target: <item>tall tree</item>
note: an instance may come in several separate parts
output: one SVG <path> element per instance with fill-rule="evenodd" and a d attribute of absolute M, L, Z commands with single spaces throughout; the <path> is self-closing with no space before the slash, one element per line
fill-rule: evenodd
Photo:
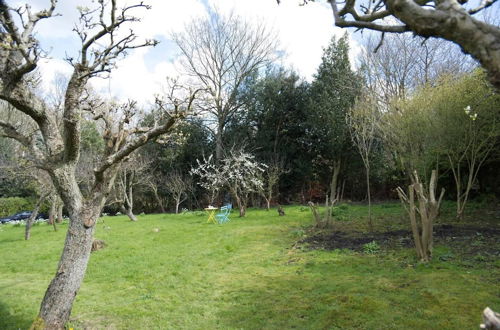
<path fill-rule="evenodd" d="M 349 57 L 349 49 L 347 35 L 337 41 L 334 36 L 324 52 L 322 60 L 311 86 L 310 119 L 310 132 L 312 139 L 316 141 L 312 147 L 316 152 L 315 162 L 317 166 L 329 169 L 330 176 L 329 197 L 330 204 L 334 203 L 339 197 L 339 176 L 345 161 L 353 149 L 346 120 L 348 111 L 353 105 L 361 87 L 360 80 L 356 73 L 351 68 Z"/>
<path fill-rule="evenodd" d="M 255 75 L 247 80 L 240 96 L 246 110 L 235 116 L 228 126 L 226 137 L 231 144 L 239 144 L 243 141 L 248 144 L 248 149 L 253 150 L 257 160 L 273 167 L 273 164 L 280 164 L 287 169 L 279 181 L 279 191 L 287 192 L 282 196 L 289 201 L 297 195 L 301 195 L 311 177 L 311 159 L 310 146 L 306 133 L 308 125 L 308 105 L 309 85 L 294 72 L 280 67 L 269 67 L 264 75 Z M 265 175 L 270 174 L 267 170 Z"/>
<path fill-rule="evenodd" d="M 186 26 L 185 32 L 172 35 L 174 40 L 183 53 L 186 72 L 196 79 L 198 85 L 205 89 L 204 96 L 199 104 L 202 110 L 210 114 L 214 122 L 212 132 L 216 142 L 216 159 L 220 160 L 223 154 L 223 135 L 228 122 L 236 112 L 242 109 L 242 104 L 238 97 L 238 92 L 247 77 L 256 70 L 271 62 L 277 47 L 273 33 L 263 24 L 251 24 L 241 17 L 233 13 L 223 14 L 217 10 L 213 10 L 204 18 L 195 20 Z"/>
<path fill-rule="evenodd" d="M 33 77 L 42 53 L 34 31 L 37 23 L 52 16 L 56 8 L 57 0 L 51 0 L 49 9 L 33 12 L 28 4 L 20 9 L 8 7 L 4 0 L 0 0 L 0 86 L 0 98 L 31 119 L 37 127 L 36 132 L 28 131 L 3 120 L 0 125 L 4 135 L 15 140 L 29 150 L 29 156 L 34 165 L 48 173 L 58 194 L 65 204 L 70 220 L 62 254 L 55 274 L 44 296 L 37 319 L 33 325 L 33 329 L 63 329 L 70 315 L 73 303 L 81 284 L 88 264 L 96 220 L 100 215 L 107 196 L 116 176 L 118 166 L 126 157 L 149 141 L 171 131 L 177 122 L 186 115 L 193 101 L 194 94 L 189 94 L 185 102 L 174 100 L 168 108 L 165 102 L 157 102 L 166 111 L 164 123 L 151 127 L 136 127 L 132 118 L 135 112 L 134 103 L 125 104 L 119 112 L 120 116 L 109 114 L 109 107 L 99 107 L 86 98 L 86 85 L 92 77 L 105 75 L 111 71 L 116 63 L 128 50 L 157 44 L 152 40 L 139 41 L 132 30 L 122 31 L 129 23 L 138 20 L 131 14 L 134 10 L 148 8 L 143 2 L 119 8 L 115 0 L 97 2 L 94 8 L 80 8 L 80 23 L 73 29 L 80 38 L 81 44 L 78 58 L 67 58 L 73 69 L 66 86 L 63 105 L 62 124 L 58 125 L 57 114 L 32 88 L 36 83 Z M 94 170 L 90 193 L 85 196 L 78 185 L 76 170 L 81 150 L 81 126 L 84 119 L 101 121 L 103 128 L 104 149 Z"/>

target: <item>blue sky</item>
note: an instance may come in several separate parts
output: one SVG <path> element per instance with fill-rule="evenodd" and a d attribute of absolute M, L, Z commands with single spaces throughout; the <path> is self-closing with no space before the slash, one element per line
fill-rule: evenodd
<path fill-rule="evenodd" d="M 179 61 L 179 51 L 170 38 L 171 32 L 180 32 L 187 23 L 207 13 L 207 9 L 216 7 L 221 11 L 233 11 L 248 20 L 262 21 L 276 31 L 282 49 L 287 55 L 280 60 L 283 65 L 293 68 L 306 79 L 311 79 L 321 60 L 322 50 L 334 35 L 340 38 L 347 30 L 334 27 L 331 9 L 327 3 L 319 1 L 300 7 L 301 0 L 285 0 L 278 6 L 275 0 L 149 0 L 145 2 L 152 6 L 152 10 L 137 12 L 143 20 L 132 27 L 140 37 L 157 39 L 161 42 L 157 47 L 153 48 L 135 50 L 126 58 L 118 63 L 117 69 L 113 72 L 109 81 L 101 79 L 93 79 L 92 83 L 95 89 L 109 96 L 121 99 L 132 98 L 144 103 L 152 101 L 155 93 L 160 93 L 166 77 L 179 77 L 181 73 Z M 79 44 L 76 34 L 71 31 L 78 18 L 77 6 L 92 6 L 91 0 L 68 1 L 60 0 L 56 9 L 60 16 L 45 20 L 38 26 L 37 35 L 44 49 L 49 51 L 49 59 L 42 61 L 39 66 L 42 74 L 44 88 L 49 90 L 55 74 L 60 73 L 68 75 L 72 68 L 63 60 L 67 55 L 76 56 Z M 29 2 L 34 9 L 48 8 L 49 0 L 33 0 Z M 358 44 L 353 38 L 351 45 L 353 58 L 361 49 Z M 21 0 L 8 0 L 11 5 L 18 6 L 26 2 Z M 118 0 L 119 4 L 134 2 L 131 0 Z"/>

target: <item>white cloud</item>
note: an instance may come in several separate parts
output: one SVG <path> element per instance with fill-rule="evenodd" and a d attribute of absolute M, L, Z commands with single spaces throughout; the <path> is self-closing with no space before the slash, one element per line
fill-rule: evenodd
<path fill-rule="evenodd" d="M 96 78 L 91 81 L 96 90 L 105 95 L 125 100 L 130 99 L 136 100 L 143 104 L 146 104 L 154 100 L 154 95 L 162 92 L 162 88 L 165 84 L 167 77 L 174 77 L 178 74 L 174 62 L 160 61 L 149 70 L 144 59 L 149 49 L 143 48 L 135 51 L 125 59 L 119 62 L 116 69 L 112 72 L 111 79 L 102 79 Z"/>
<path fill-rule="evenodd" d="M 53 85 L 55 80 L 58 75 L 69 77 L 72 71 L 72 67 L 65 61 L 60 59 L 43 59 L 38 62 L 38 70 L 42 79 L 41 80 L 41 88 L 47 93 L 54 93 L 54 87 Z"/>
<path fill-rule="evenodd" d="M 347 31 L 334 26 L 331 9 L 327 4 L 319 2 L 311 2 L 304 6 L 299 6 L 300 0 L 283 0 L 279 6 L 274 0 L 255 0 L 249 1 L 233 0 L 194 0 L 172 1 L 148 0 L 148 4 L 152 5 L 152 10 L 137 12 L 142 21 L 134 24 L 134 30 L 142 38 L 157 38 L 166 40 L 172 32 L 182 31 L 186 23 L 207 13 L 203 1 L 210 7 L 216 7 L 222 11 L 234 10 L 239 15 L 251 21 L 262 21 L 274 29 L 287 56 L 282 60 L 285 65 L 291 66 L 307 79 L 311 79 L 321 61 L 323 47 L 327 46 L 332 36 L 340 37 Z M 130 52 L 129 56 L 118 63 L 118 67 L 113 73 L 110 81 L 93 78 L 92 83 L 96 89 L 106 94 L 123 99 L 132 98 L 144 102 L 153 99 L 153 95 L 160 91 L 166 77 L 178 75 L 173 55 L 177 53 L 174 45 L 167 42 L 169 50 L 163 54 L 157 50 L 147 49 L 138 49 Z M 72 29 L 79 17 L 73 1 L 59 1 L 56 11 L 63 16 L 48 19 L 41 23 L 37 32 L 45 48 L 53 48 L 53 56 L 63 56 L 66 52 L 73 55 L 77 53 L 77 38 Z M 69 74 L 70 66 L 61 60 L 54 59 L 40 64 L 45 87 L 49 86 L 54 77 L 54 73 L 58 71 Z M 48 0 L 35 0 L 30 2 L 34 9 L 47 8 Z M 351 59 L 361 51 L 359 45 L 351 39 Z M 79 6 L 91 5 L 91 0 L 78 1 Z M 135 0 L 121 0 L 119 4 L 131 3 Z M 23 1 L 16 0 L 16 6 Z"/>
<path fill-rule="evenodd" d="M 311 2 L 306 5 L 299 5 L 304 1 L 296 0 L 281 1 L 280 6 L 274 0 L 255 0 L 251 1 L 231 0 L 208 0 L 212 8 L 217 8 L 224 12 L 234 11 L 241 16 L 256 20 L 262 20 L 276 31 L 282 47 L 287 56 L 283 59 L 284 64 L 291 66 L 307 79 L 311 80 L 320 63 L 323 50 L 328 44 L 333 36 L 340 38 L 347 30 L 335 27 L 331 7 L 325 2 Z M 351 61 L 360 50 L 359 44 L 351 40 Z"/>

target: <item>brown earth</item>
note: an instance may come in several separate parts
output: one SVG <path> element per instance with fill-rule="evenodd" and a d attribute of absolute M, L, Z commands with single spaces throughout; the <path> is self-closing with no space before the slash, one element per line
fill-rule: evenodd
<path fill-rule="evenodd" d="M 496 257 L 500 256 L 500 228 L 494 228 L 474 226 L 458 225 L 451 225 L 443 224 L 434 227 L 434 245 L 445 245 L 450 247 L 461 255 L 469 255 L 469 256 L 481 254 Z M 298 243 L 312 249 L 323 249 L 327 250 L 344 249 L 348 249 L 356 251 L 363 251 L 363 246 L 368 243 L 375 241 L 382 249 L 389 249 L 413 247 L 413 240 L 411 231 L 407 230 L 397 230 L 393 231 L 371 233 L 353 232 L 345 232 L 339 231 L 331 233 L 317 233 L 307 237 Z"/>

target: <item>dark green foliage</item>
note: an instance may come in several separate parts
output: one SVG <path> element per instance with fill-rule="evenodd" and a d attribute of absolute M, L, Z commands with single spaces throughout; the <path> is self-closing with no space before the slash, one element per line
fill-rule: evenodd
<path fill-rule="evenodd" d="M 3 169 L 0 171 L 4 171 L 3 176 L 0 176 L 0 197 L 7 197 L 30 196 L 34 196 L 35 192 L 35 186 L 32 178 L 27 177 L 23 176 L 17 176 L 13 173 L 7 170 Z"/>
<path fill-rule="evenodd" d="M 248 79 L 240 97 L 248 109 L 231 122 L 227 129 L 227 141 L 232 141 L 236 144 L 246 143 L 248 149 L 253 151 L 259 161 L 269 164 L 274 161 L 282 160 L 289 172 L 283 175 L 280 181 L 280 191 L 285 191 L 287 196 L 292 196 L 298 193 L 311 174 L 310 160 L 311 156 L 308 151 L 305 133 L 307 129 L 307 103 L 309 90 L 306 82 L 302 81 L 296 73 L 282 68 L 268 68 L 264 77 L 260 78 L 254 76 Z"/>
<path fill-rule="evenodd" d="M 329 46 L 325 49 L 320 66 L 311 87 L 308 117 L 309 127 L 308 133 L 310 144 L 310 148 L 313 152 L 315 172 L 322 182 L 328 182 L 334 160 L 343 163 L 350 159 L 358 163 L 356 167 L 363 167 L 351 141 L 346 120 L 346 113 L 352 107 L 361 88 L 361 78 L 352 70 L 348 55 L 349 49 L 347 35 L 337 41 L 334 36 Z M 354 164 L 350 160 L 350 168 Z"/>
<path fill-rule="evenodd" d="M 0 137 L 0 197 L 5 197 L 34 196 L 35 192 L 34 190 L 35 186 L 32 178 L 26 175 L 22 174 L 22 171 L 15 171 L 25 163 L 24 161 L 20 161 L 17 157 L 18 151 L 16 151 L 16 142 L 7 138 Z"/>
<path fill-rule="evenodd" d="M 148 159 L 154 159 L 151 170 L 151 175 L 159 181 L 158 190 L 158 195 L 166 201 L 169 199 L 169 193 L 167 189 L 168 183 L 167 177 L 169 173 L 176 172 L 184 176 L 189 177 L 189 172 L 192 167 L 196 165 L 196 160 L 212 153 L 214 146 L 212 142 L 209 138 L 210 134 L 203 121 L 197 118 L 190 118 L 178 127 L 172 139 L 159 140 L 149 144 L 144 147 L 140 152 Z M 146 187 L 135 197 L 135 207 L 137 211 L 154 212 L 160 212 L 152 191 Z M 201 207 L 198 199 L 202 197 L 204 192 L 198 185 L 194 184 L 192 194 L 189 195 L 187 201 L 181 205 L 190 210 Z M 167 203 L 167 206 L 173 207 L 173 203 Z M 152 118 L 146 117 L 145 121 L 152 120 Z"/>
<path fill-rule="evenodd" d="M 95 121 L 83 121 L 81 131 L 81 144 L 82 152 L 88 152 L 97 153 L 102 151 L 104 147 L 104 141 L 102 137 L 97 128 Z"/>

